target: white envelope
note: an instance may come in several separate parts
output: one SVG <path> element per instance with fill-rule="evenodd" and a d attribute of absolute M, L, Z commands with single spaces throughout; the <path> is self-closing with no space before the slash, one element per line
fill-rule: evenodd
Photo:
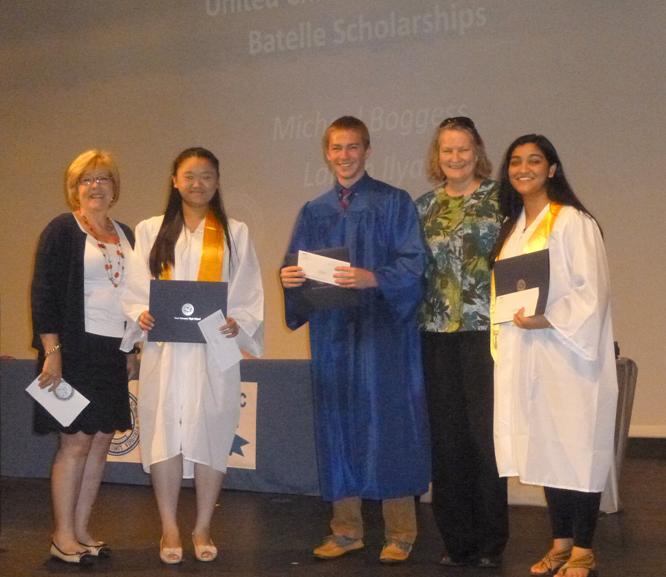
<path fill-rule="evenodd" d="M 495 300 L 495 308 L 493 318 L 493 324 L 497 324 L 512 321 L 515 313 L 521 308 L 525 308 L 524 317 L 534 316 L 539 295 L 539 287 L 532 288 L 503 295 L 497 296 Z"/>
<path fill-rule="evenodd" d="M 201 331 L 208 345 L 207 355 L 212 355 L 212 359 L 222 372 L 237 363 L 243 358 L 235 338 L 229 338 L 220 332 L 219 328 L 227 322 L 221 310 L 218 310 L 198 322 Z"/>
<path fill-rule="evenodd" d="M 67 399 L 59 399 L 53 392 L 49 391 L 49 387 L 43 388 L 39 388 L 39 380 L 37 377 L 25 390 L 38 402 L 61 424 L 66 427 L 70 425 L 82 411 L 90 402 L 88 399 L 72 387 L 73 391 L 73 395 Z M 62 383 L 68 384 L 63 379 Z"/>
<path fill-rule="evenodd" d="M 336 284 L 333 278 L 335 271 L 335 267 L 340 266 L 350 266 L 351 263 L 305 251 L 298 250 L 298 264 L 304 271 L 306 278 L 334 285 Z"/>

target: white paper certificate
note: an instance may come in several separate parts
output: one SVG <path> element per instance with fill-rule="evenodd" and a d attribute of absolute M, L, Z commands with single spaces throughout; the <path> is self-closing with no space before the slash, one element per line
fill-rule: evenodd
<path fill-rule="evenodd" d="M 220 332 L 219 328 L 227 322 L 221 310 L 218 310 L 198 322 L 201 331 L 208 345 L 208 354 L 222 372 L 237 363 L 243 358 L 235 338 L 227 338 L 227 336 Z"/>
<path fill-rule="evenodd" d="M 25 390 L 38 402 L 60 423 L 65 427 L 69 426 L 80 413 L 91 402 L 62 379 L 58 386 L 60 391 L 62 391 L 61 398 L 49 390 L 50 387 L 42 388 L 39 387 L 39 380 L 37 377 Z"/>
<path fill-rule="evenodd" d="M 534 316 L 539 295 L 539 287 L 532 288 L 503 295 L 497 296 L 495 302 L 495 309 L 493 317 L 493 323 L 497 324 L 505 322 L 512 321 L 514 315 L 519 309 L 524 307 L 524 317 Z"/>
<path fill-rule="evenodd" d="M 306 278 L 334 285 L 336 284 L 333 278 L 335 271 L 335 267 L 340 266 L 350 266 L 349 262 L 339 260 L 309 252 L 299 250 L 298 255 L 298 264 L 304 271 Z"/>

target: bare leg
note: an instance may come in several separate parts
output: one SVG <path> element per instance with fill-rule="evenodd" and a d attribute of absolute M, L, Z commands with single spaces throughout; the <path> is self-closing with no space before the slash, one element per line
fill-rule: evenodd
<path fill-rule="evenodd" d="M 84 544 L 92 544 L 97 543 L 89 533 L 88 526 L 93 506 L 97 497 L 100 485 L 103 477 L 109 445 L 113 437 L 113 433 L 98 432 L 93 436 L 84 469 L 74 517 L 75 534 L 78 541 Z"/>
<path fill-rule="evenodd" d="M 212 544 L 210 533 L 210 528 L 212 517 L 219 494 L 222 486 L 224 474 L 206 465 L 197 463 L 195 466 L 195 481 L 197 508 L 197 514 L 196 523 L 193 532 L 193 539 L 196 544 L 205 545 Z"/>
<path fill-rule="evenodd" d="M 162 545 L 167 548 L 182 547 L 177 521 L 177 509 L 182 477 L 182 454 L 150 466 L 153 487 L 156 498 L 162 526 Z"/>
<path fill-rule="evenodd" d="M 82 548 L 78 541 L 75 529 L 75 512 L 82 484 L 82 480 L 93 437 L 81 432 L 73 434 L 59 433 L 59 447 L 54 458 L 51 475 L 51 487 L 54 521 L 54 526 L 53 540 L 59 549 L 67 553 L 79 552 Z"/>

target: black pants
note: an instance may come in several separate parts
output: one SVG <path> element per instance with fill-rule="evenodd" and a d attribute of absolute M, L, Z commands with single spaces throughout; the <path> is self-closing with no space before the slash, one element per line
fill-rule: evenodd
<path fill-rule="evenodd" d="M 508 539 L 507 480 L 499 477 L 495 459 L 493 437 L 493 364 L 489 349 L 489 333 L 485 331 L 455 333 L 422 333 L 423 357 L 431 427 L 433 478 L 433 508 L 434 516 L 449 555 L 456 559 L 483 556 L 495 557 L 501 555 Z"/>
<path fill-rule="evenodd" d="M 553 538 L 572 539 L 575 546 L 583 548 L 591 548 L 600 506 L 601 493 L 590 493 L 545 487 L 544 490 L 548 506 L 552 529 Z"/>

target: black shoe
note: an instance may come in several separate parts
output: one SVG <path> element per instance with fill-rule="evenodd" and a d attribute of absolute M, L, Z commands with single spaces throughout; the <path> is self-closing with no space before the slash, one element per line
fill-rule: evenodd
<path fill-rule="evenodd" d="M 482 556 L 477 560 L 476 566 L 480 568 L 490 568 L 488 569 L 498 568 L 501 566 L 502 560 L 501 556 Z"/>
<path fill-rule="evenodd" d="M 82 565 L 89 565 L 94 563 L 94 557 L 86 550 L 69 553 L 63 551 L 52 541 L 50 549 L 50 553 L 51 557 L 66 563 Z"/>
<path fill-rule="evenodd" d="M 99 541 L 94 544 L 90 545 L 80 542 L 79 543 L 82 547 L 86 549 L 89 554 L 95 557 L 104 558 L 109 558 L 111 555 L 111 548 L 104 542 Z"/>
<path fill-rule="evenodd" d="M 443 555 L 439 563 L 442 565 L 450 567 L 458 567 L 476 565 L 476 559 L 471 557 L 456 557 L 448 555 Z"/>

